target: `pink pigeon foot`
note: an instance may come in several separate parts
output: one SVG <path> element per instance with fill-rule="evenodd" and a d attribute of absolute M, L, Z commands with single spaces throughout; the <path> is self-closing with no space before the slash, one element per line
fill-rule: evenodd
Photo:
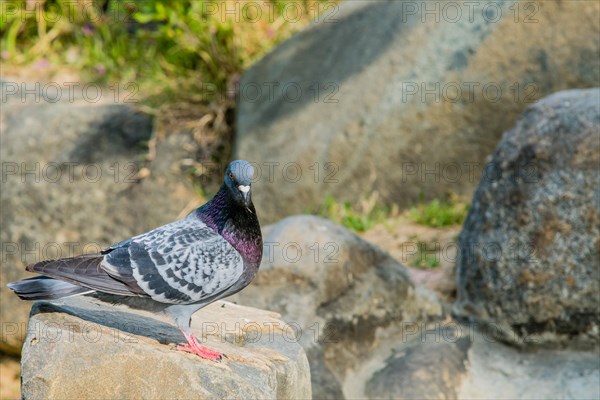
<path fill-rule="evenodd" d="M 195 354 L 202 358 L 207 359 L 211 361 L 220 361 L 224 355 L 222 353 L 209 349 L 201 345 L 196 337 L 192 334 L 187 333 L 182 331 L 187 341 L 187 345 L 178 345 L 176 350 L 179 350 Z"/>

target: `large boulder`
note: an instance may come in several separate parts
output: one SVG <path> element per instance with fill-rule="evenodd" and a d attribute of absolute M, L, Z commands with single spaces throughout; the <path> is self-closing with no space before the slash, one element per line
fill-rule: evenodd
<path fill-rule="evenodd" d="M 449 324 L 445 326 L 438 326 L 431 330 L 415 331 L 415 335 L 410 335 L 411 340 L 399 340 L 394 352 L 386 361 L 385 367 L 375 372 L 365 386 L 365 394 L 368 398 L 381 399 L 456 399 L 462 383 L 466 376 L 468 364 L 467 353 L 471 345 L 471 338 L 460 327 L 456 330 L 456 324 Z"/>
<path fill-rule="evenodd" d="M 305 353 L 298 343 L 286 339 L 285 332 L 287 328 L 275 313 L 239 306 L 225 302 L 217 302 L 198 312 L 192 319 L 192 327 L 197 335 L 203 334 L 207 346 L 224 353 L 227 357 L 220 363 L 201 359 L 194 355 L 175 350 L 173 343 L 185 342 L 183 336 L 176 327 L 158 316 L 146 312 L 108 303 L 90 297 L 79 297 L 53 302 L 37 302 L 33 308 L 22 356 L 22 397 L 53 399 L 80 398 L 114 399 L 121 398 L 187 398 L 210 399 L 222 398 L 307 399 L 311 397 L 310 372 Z"/>
<path fill-rule="evenodd" d="M 524 399 L 559 399 L 572 400 L 600 398 L 600 355 L 597 351 L 585 351 L 541 349 L 532 352 L 519 350 L 496 341 L 491 332 L 481 332 L 467 327 L 464 332 L 470 332 L 471 344 L 467 353 L 467 370 L 462 379 L 462 383 L 456 390 L 456 399 Z"/>
<path fill-rule="evenodd" d="M 6 283 L 29 276 L 24 270 L 25 265 L 45 259 L 96 251 L 102 247 L 176 219 L 195 196 L 191 182 L 180 166 L 180 160 L 194 153 L 185 149 L 194 143 L 192 135 L 180 134 L 169 135 L 152 148 L 155 157 L 149 157 L 148 143 L 153 133 L 153 122 L 150 116 L 125 104 L 87 103 L 83 101 L 50 103 L 41 101 L 20 102 L 13 99 L 2 106 L 1 121 L 2 128 L 0 154 L 2 165 L 0 200 L 3 209 L 0 216 L 2 252 L 0 274 L 0 313 L 2 317 L 1 351 L 19 353 L 27 329 L 26 324 L 31 303 L 20 300 L 6 287 Z"/>
<path fill-rule="evenodd" d="M 585 351 L 542 349 L 532 352 L 515 349 L 496 340 L 493 329 L 480 330 L 478 324 L 460 324 L 454 321 L 448 320 L 415 330 L 399 338 L 393 352 L 387 360 L 384 367 L 375 371 L 365 386 L 364 393 L 356 397 L 379 399 L 531 399 L 597 399 L 600 395 L 600 358 L 597 351 Z"/>
<path fill-rule="evenodd" d="M 295 329 L 295 335 L 307 353 L 311 367 L 314 398 L 338 398 L 359 396 L 363 386 L 373 370 L 383 364 L 407 326 L 414 330 L 415 325 L 438 319 L 442 314 L 441 304 L 433 294 L 422 288 L 414 287 L 405 268 L 386 253 L 333 222 L 313 216 L 294 216 L 264 228 L 265 249 L 261 269 L 253 282 L 235 297 L 242 303 L 261 308 L 267 307 L 281 313 L 284 320 Z"/>
<path fill-rule="evenodd" d="M 428 199 L 445 195 L 448 191 L 471 196 L 487 158 L 502 135 L 530 103 L 558 90 L 597 86 L 600 73 L 600 41 L 593 39 L 600 35 L 599 2 L 591 1 L 472 2 L 348 1 L 323 13 L 320 22 L 282 44 L 248 70 L 241 78 L 237 116 L 235 156 L 255 161 L 261 174 L 256 184 L 255 198 L 259 213 L 269 222 L 319 206 L 328 193 L 338 199 L 352 201 L 366 195 L 375 187 L 385 202 L 409 206 L 423 195 Z"/>
<path fill-rule="evenodd" d="M 455 314 L 481 322 L 492 324 L 499 337 L 519 345 L 595 345 L 600 343 L 598 302 L 600 294 L 600 185 L 598 174 L 600 159 L 600 89 L 561 91 L 530 107 L 511 130 L 506 133 L 492 156 L 473 199 L 469 214 L 459 237 L 457 267 L 458 298 L 455 307 Z"/>

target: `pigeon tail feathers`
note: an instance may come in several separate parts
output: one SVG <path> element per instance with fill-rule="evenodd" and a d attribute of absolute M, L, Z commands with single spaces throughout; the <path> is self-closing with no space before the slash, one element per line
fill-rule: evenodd
<path fill-rule="evenodd" d="M 107 293 L 128 296 L 144 294 L 138 287 L 132 287 L 112 277 L 102 268 L 101 264 L 104 258 L 104 254 L 89 254 L 80 256 L 68 258 L 44 261 L 26 266 L 27 271 L 39 273 L 45 276 L 65 281 L 88 289 L 97 290 Z"/>
<path fill-rule="evenodd" d="M 10 283 L 7 285 L 9 289 L 13 290 L 17 296 L 24 300 L 49 300 L 85 294 L 93 292 L 93 290 L 63 281 L 43 276 L 41 276 Z"/>

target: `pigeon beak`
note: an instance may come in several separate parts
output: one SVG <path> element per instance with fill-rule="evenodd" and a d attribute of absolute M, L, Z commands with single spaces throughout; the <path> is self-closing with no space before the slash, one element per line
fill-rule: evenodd
<path fill-rule="evenodd" d="M 250 186 L 248 185 L 239 185 L 238 188 L 240 192 L 241 193 L 245 203 L 247 205 L 249 204 L 250 194 Z"/>

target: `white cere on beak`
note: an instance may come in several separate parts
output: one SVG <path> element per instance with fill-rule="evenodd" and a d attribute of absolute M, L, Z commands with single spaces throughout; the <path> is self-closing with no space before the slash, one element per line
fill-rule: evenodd
<path fill-rule="evenodd" d="M 238 188 L 242 193 L 246 193 L 249 192 L 250 188 L 250 186 L 248 185 L 239 185 Z"/>

